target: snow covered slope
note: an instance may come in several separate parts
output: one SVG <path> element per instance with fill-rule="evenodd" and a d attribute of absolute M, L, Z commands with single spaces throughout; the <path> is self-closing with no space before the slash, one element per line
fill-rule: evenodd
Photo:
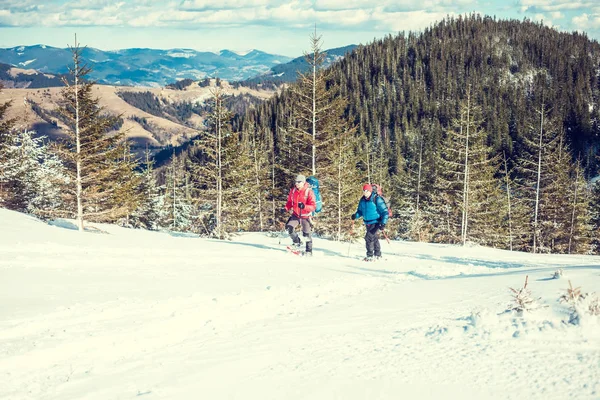
<path fill-rule="evenodd" d="M 568 308 L 556 301 L 568 286 L 567 279 L 587 292 L 600 291 L 600 264 L 598 257 L 533 255 L 482 248 L 397 242 L 381 244 L 387 261 L 367 264 L 357 259 L 364 254 L 362 241 L 351 245 L 315 239 L 315 255 L 311 260 L 294 256 L 284 250 L 290 239 L 258 233 L 244 234 L 229 243 L 174 234 L 130 230 L 104 224 L 81 235 L 68 220 L 49 225 L 22 214 L 0 209 L 0 399 L 292 399 L 490 399 L 596 399 L 600 397 L 600 322 L 590 316 L 579 325 L 567 324 Z M 528 274 L 530 289 L 545 307 L 522 317 L 504 312 L 511 301 L 509 287 L 520 288 Z M 564 268 L 563 279 L 550 279 L 558 268 Z"/>

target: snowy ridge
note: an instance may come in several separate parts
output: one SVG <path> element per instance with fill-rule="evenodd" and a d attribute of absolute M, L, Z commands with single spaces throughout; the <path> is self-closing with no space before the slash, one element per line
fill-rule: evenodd
<path fill-rule="evenodd" d="M 588 292 L 600 291 L 600 264 L 597 257 L 532 255 L 485 248 L 399 242 L 381 243 L 387 261 L 366 264 L 357 258 L 364 254 L 363 241 L 352 244 L 314 239 L 315 257 L 308 259 L 289 255 L 284 247 L 290 240 L 283 234 L 246 233 L 227 242 L 171 233 L 134 230 L 93 223 L 85 233 L 76 232 L 72 221 L 59 220 L 50 225 L 23 214 L 0 209 L 0 305 L 0 363 L 0 399 L 180 399 L 197 398 L 284 399 L 449 398 L 474 399 L 596 399 L 600 394 L 600 323 L 592 316 L 580 325 L 568 324 L 568 307 L 556 301 L 571 281 Z M 531 291 L 544 307 L 522 316 L 506 311 L 511 299 L 508 287 L 521 287 L 527 274 Z M 550 279 L 558 267 L 564 270 L 563 279 Z"/>

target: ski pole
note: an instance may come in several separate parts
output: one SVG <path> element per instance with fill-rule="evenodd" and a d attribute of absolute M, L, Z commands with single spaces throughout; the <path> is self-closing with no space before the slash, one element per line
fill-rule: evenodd
<path fill-rule="evenodd" d="M 283 222 L 279 222 L 281 229 L 278 236 L 279 236 L 279 245 L 281 245 L 281 241 L 282 239 L 285 235 L 285 224 Z"/>
<path fill-rule="evenodd" d="M 353 219 L 350 232 L 350 238 L 349 243 L 348 252 L 347 256 L 349 257 L 350 253 L 350 249 L 352 244 L 354 231 L 354 225 L 355 221 Z"/>
<path fill-rule="evenodd" d="M 390 241 L 387 235 L 383 229 L 382 232 L 382 233 L 388 244 L 390 244 Z"/>

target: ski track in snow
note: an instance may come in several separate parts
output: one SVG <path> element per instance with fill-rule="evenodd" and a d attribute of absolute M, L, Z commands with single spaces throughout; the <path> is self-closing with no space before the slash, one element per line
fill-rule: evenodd
<path fill-rule="evenodd" d="M 600 325 L 594 318 L 579 326 L 568 325 L 566 307 L 556 301 L 567 286 L 567 279 L 591 292 L 600 289 L 600 268 L 597 257 L 532 255 L 480 248 L 398 242 L 382 245 L 386 260 L 369 264 L 355 259 L 363 253 L 363 243 L 335 243 L 315 238 L 315 257 L 308 259 L 287 254 L 289 239 L 249 233 L 226 242 L 123 229 L 100 224 L 102 232 L 80 234 L 61 226 L 48 226 L 33 219 L 0 209 L 0 219 L 9 223 L 0 233 L 0 303 L 9 307 L 0 307 L 0 399 L 182 399 L 195 398 L 326 399 L 401 398 L 600 399 Z M 546 307 L 522 318 L 504 311 L 510 302 L 508 287 L 520 288 L 528 274 L 530 288 Z M 567 277 L 555 281 L 548 278 L 560 266 Z"/>

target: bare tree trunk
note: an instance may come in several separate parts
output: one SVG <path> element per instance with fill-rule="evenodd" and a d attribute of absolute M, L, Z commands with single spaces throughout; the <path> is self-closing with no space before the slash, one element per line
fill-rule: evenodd
<path fill-rule="evenodd" d="M 220 93 L 217 93 L 216 106 L 217 104 L 217 122 L 216 126 L 217 132 L 217 199 L 216 222 L 216 229 L 219 240 L 222 238 L 222 195 L 223 197 L 222 188 L 222 153 L 221 120 L 221 109 L 222 105 L 221 100 Z"/>
<path fill-rule="evenodd" d="M 576 170 L 576 179 L 574 185 L 574 197 L 572 211 L 571 220 L 571 224 L 569 237 L 568 248 L 568 254 L 571 254 L 572 241 L 575 221 L 576 209 L 577 199 L 579 180 L 579 174 L 580 170 L 579 165 L 579 161 Z"/>
<path fill-rule="evenodd" d="M 342 169 L 343 171 L 342 164 L 342 149 L 343 144 L 340 139 L 339 151 L 338 156 L 338 177 L 337 181 L 338 185 L 337 191 L 338 197 L 338 223 L 337 221 L 338 232 L 337 237 L 339 242 L 341 239 L 342 213 Z"/>
<path fill-rule="evenodd" d="M 76 151 L 76 188 L 77 210 L 77 216 L 76 220 L 79 231 L 84 231 L 83 219 L 82 188 L 82 179 L 81 172 L 82 168 L 81 161 L 81 150 L 79 110 L 80 109 L 79 102 L 78 86 L 79 64 L 79 58 L 78 55 L 75 59 L 74 72 L 75 108 L 75 129 Z M 79 47 L 75 34 L 75 48 Z"/>
<path fill-rule="evenodd" d="M 508 205 L 508 212 L 509 234 L 509 243 L 510 249 L 512 252 L 513 248 L 513 243 L 512 226 L 511 203 L 511 195 L 509 181 L 508 169 L 507 164 L 507 160 L 505 152 L 503 152 L 504 157 L 505 173 L 506 186 Z"/>
<path fill-rule="evenodd" d="M 317 114 L 316 105 L 316 89 L 317 67 L 317 49 L 313 46 L 313 69 L 312 92 L 312 172 L 313 176 L 316 176 L 316 112 Z M 316 24 L 315 27 L 315 39 L 316 37 Z"/>
<path fill-rule="evenodd" d="M 463 247 L 466 243 L 468 222 L 468 194 L 469 188 L 468 181 L 469 167 L 468 163 L 469 151 L 469 140 L 470 98 L 470 89 L 467 95 L 467 111 L 466 132 L 465 153 L 464 170 L 463 193 L 463 204 L 462 227 L 461 225 L 462 233 L 462 239 Z M 462 134 L 462 128 L 463 124 L 461 122 L 461 136 Z"/>
<path fill-rule="evenodd" d="M 253 136 L 254 160 L 255 172 L 256 184 L 256 188 L 261 188 L 260 181 L 260 169 L 258 151 L 256 143 L 256 139 L 254 135 Z M 256 190 L 259 215 L 259 225 L 261 233 L 264 229 L 262 204 L 261 192 L 260 190 Z"/>
<path fill-rule="evenodd" d="M 276 186 L 275 177 L 275 145 L 273 141 L 272 145 L 271 150 L 272 157 L 271 170 L 271 177 L 272 183 L 271 181 L 272 186 L 271 186 L 272 208 L 272 220 L 273 228 L 275 228 L 276 214 L 275 191 Z"/>
<path fill-rule="evenodd" d="M 536 253 L 537 249 L 538 240 L 538 223 L 539 201 L 540 188 L 541 176 L 542 152 L 543 129 L 544 119 L 544 102 L 542 99 L 542 105 L 540 111 L 541 118 L 540 119 L 539 144 L 538 153 L 538 168 L 537 175 L 536 192 L 535 207 L 534 216 L 534 220 L 533 245 L 533 253 Z"/>
<path fill-rule="evenodd" d="M 420 204 L 420 190 L 421 182 L 422 164 L 423 142 L 423 138 L 421 134 L 420 139 L 420 150 L 419 155 L 418 174 L 417 181 L 416 202 L 416 212 L 417 216 L 419 214 Z"/>
<path fill-rule="evenodd" d="M 371 169 L 372 171 L 371 164 L 371 159 L 370 155 L 371 153 L 370 142 L 367 142 L 366 154 L 367 156 L 367 178 L 368 182 L 366 183 L 370 183 L 372 182 L 371 175 Z"/>
<path fill-rule="evenodd" d="M 177 230 L 176 215 L 176 180 L 175 161 L 175 157 L 173 157 L 172 179 L 173 187 L 173 194 L 172 211 L 173 221 L 172 226 L 172 230 Z"/>

